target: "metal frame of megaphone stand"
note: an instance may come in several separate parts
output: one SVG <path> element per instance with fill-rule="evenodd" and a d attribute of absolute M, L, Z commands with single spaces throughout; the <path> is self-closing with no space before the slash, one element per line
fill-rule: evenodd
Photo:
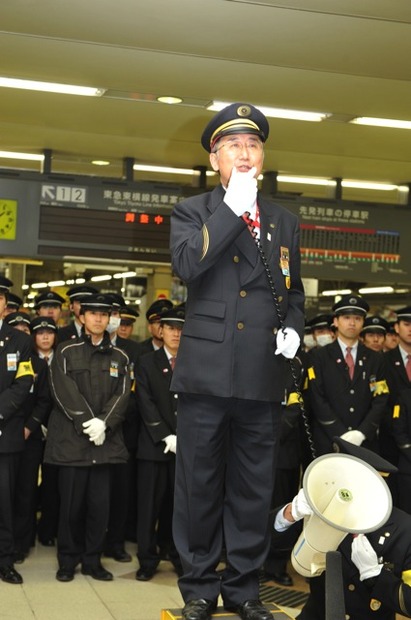
<path fill-rule="evenodd" d="M 326 555 L 325 602 L 326 617 L 325 620 L 345 620 L 344 588 L 343 583 L 341 554 L 337 551 L 328 551 Z M 316 460 L 316 454 L 310 426 L 306 410 L 305 409 L 297 373 L 292 359 L 287 359 L 289 364 L 295 390 L 297 394 L 300 409 L 312 459 Z M 273 300 L 274 305 L 281 329 L 285 327 L 279 302 L 275 286 L 269 265 L 260 241 L 255 237 L 254 239 L 264 268 Z"/>

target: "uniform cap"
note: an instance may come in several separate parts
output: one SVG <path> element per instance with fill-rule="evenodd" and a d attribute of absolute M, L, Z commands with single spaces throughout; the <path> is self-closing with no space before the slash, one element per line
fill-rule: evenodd
<path fill-rule="evenodd" d="M 10 292 L 8 296 L 7 304 L 5 305 L 10 308 L 15 308 L 17 311 L 23 303 L 23 300 L 18 296 L 13 293 Z"/>
<path fill-rule="evenodd" d="M 115 293 L 110 293 L 106 294 L 106 296 L 111 302 L 112 307 L 116 309 L 117 310 L 126 305 L 124 298 L 124 297 L 119 294 Z"/>
<path fill-rule="evenodd" d="M 58 294 L 52 291 L 48 291 L 40 294 L 35 299 L 35 309 L 37 309 L 41 306 L 52 306 L 61 305 L 65 303 L 65 299 Z"/>
<path fill-rule="evenodd" d="M 156 322 L 160 320 L 160 315 L 168 309 L 173 308 L 173 303 L 168 299 L 157 299 L 151 304 L 146 313 L 146 318 L 148 322 Z"/>
<path fill-rule="evenodd" d="M 0 276 L 0 293 L 9 293 L 9 289 L 13 286 L 13 282 L 9 279 L 3 276 Z"/>
<path fill-rule="evenodd" d="M 387 321 L 381 317 L 377 316 L 372 316 L 365 319 L 363 328 L 361 334 L 367 333 L 371 333 L 384 334 L 385 335 L 388 330 L 389 326 Z"/>
<path fill-rule="evenodd" d="M 30 323 L 30 328 L 31 334 L 40 329 L 47 329 L 57 332 L 57 327 L 55 321 L 50 317 L 35 317 Z"/>
<path fill-rule="evenodd" d="M 330 328 L 331 323 L 333 318 L 331 314 L 321 314 L 316 316 L 309 321 L 308 322 L 308 326 L 310 326 L 314 331 L 314 329 L 325 328 Z"/>
<path fill-rule="evenodd" d="M 112 301 L 110 296 L 101 294 L 92 294 L 94 295 L 89 295 L 84 298 L 82 298 L 80 302 L 81 306 L 80 312 L 83 313 L 88 310 L 91 310 L 110 313 L 112 309 Z"/>
<path fill-rule="evenodd" d="M 382 474 L 396 473 L 399 470 L 394 465 L 376 453 L 361 446 L 357 446 L 339 437 L 333 437 L 333 448 L 335 452 L 346 454 L 356 457 L 364 461 Z"/>
<path fill-rule="evenodd" d="M 183 307 L 176 306 L 168 309 L 163 312 L 160 317 L 160 323 L 163 324 L 178 325 L 183 326 L 185 319 L 185 311 Z"/>
<path fill-rule="evenodd" d="M 359 315 L 365 317 L 369 309 L 369 304 L 361 297 L 353 294 L 344 296 L 331 308 L 336 316 L 341 315 L 354 314 Z"/>
<path fill-rule="evenodd" d="M 407 321 L 407 322 L 411 321 L 411 306 L 407 306 L 403 308 L 398 310 L 397 309 L 396 315 L 397 313 L 397 321 L 402 320 Z"/>
<path fill-rule="evenodd" d="M 29 326 L 30 326 L 30 315 L 24 312 L 13 312 L 9 314 L 4 318 L 5 322 L 12 326 L 15 326 L 23 323 Z"/>
<path fill-rule="evenodd" d="M 135 309 L 131 307 L 127 306 L 123 306 L 120 310 L 120 317 L 121 321 L 134 322 L 139 316 L 139 312 Z"/>
<path fill-rule="evenodd" d="M 93 294 L 97 294 L 99 290 L 94 287 L 87 285 L 77 285 L 67 290 L 67 295 L 71 301 L 80 301 L 80 298 Z"/>
<path fill-rule="evenodd" d="M 396 334 L 396 332 L 395 327 L 394 327 L 397 322 L 398 321 L 392 320 L 387 322 L 389 323 L 388 324 L 387 333 Z"/>
<path fill-rule="evenodd" d="M 267 139 L 269 134 L 269 125 L 266 117 L 259 109 L 250 104 L 238 102 L 229 105 L 219 112 L 210 120 L 203 133 L 201 139 L 201 143 L 205 150 L 210 152 L 218 140 L 224 136 L 241 133 L 257 135 L 264 143 Z"/>

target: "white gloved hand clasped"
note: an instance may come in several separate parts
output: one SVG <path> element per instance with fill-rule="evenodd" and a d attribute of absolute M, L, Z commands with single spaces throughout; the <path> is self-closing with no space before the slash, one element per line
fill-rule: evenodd
<path fill-rule="evenodd" d="M 83 432 L 89 436 L 90 441 L 94 442 L 98 439 L 102 442 L 95 445 L 101 445 L 105 440 L 101 441 L 101 435 L 105 435 L 106 425 L 104 421 L 95 417 L 83 423 L 83 428 L 84 428 Z"/>
<path fill-rule="evenodd" d="M 254 206 L 257 196 L 257 180 L 254 176 L 256 173 L 256 167 L 251 168 L 248 172 L 240 172 L 234 167 L 232 171 L 229 183 L 225 194 L 224 201 L 237 216 L 242 216 L 246 211 L 250 213 Z"/>
<path fill-rule="evenodd" d="M 305 493 L 302 487 L 294 498 L 291 505 L 291 514 L 295 521 L 298 521 L 302 519 L 307 516 L 310 516 L 314 513 L 308 502 L 306 498 Z"/>
<path fill-rule="evenodd" d="M 172 453 L 176 454 L 177 439 L 176 435 L 171 434 L 162 439 L 165 442 L 166 446 L 163 452 L 164 453 L 172 452 Z"/>
<path fill-rule="evenodd" d="M 293 328 L 289 327 L 285 327 L 277 332 L 277 336 L 276 343 L 277 347 L 275 351 L 275 355 L 281 354 L 285 357 L 290 359 L 294 358 L 298 349 L 300 345 L 300 338 L 297 332 Z"/>
<path fill-rule="evenodd" d="M 352 445 L 360 446 L 366 438 L 364 434 L 360 431 L 356 430 L 350 430 L 340 436 L 340 438 L 348 442 L 354 444 Z"/>
<path fill-rule="evenodd" d="M 351 559 L 355 566 L 358 568 L 360 576 L 360 581 L 374 577 L 379 575 L 384 565 L 379 563 L 377 555 L 370 543 L 367 537 L 363 534 L 360 534 L 353 539 L 351 550 Z"/>

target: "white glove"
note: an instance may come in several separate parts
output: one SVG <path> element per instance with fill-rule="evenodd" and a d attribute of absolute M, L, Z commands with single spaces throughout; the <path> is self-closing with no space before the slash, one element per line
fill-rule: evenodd
<path fill-rule="evenodd" d="M 377 555 L 366 536 L 364 534 L 360 534 L 353 539 L 351 550 L 351 559 L 355 566 L 358 568 L 360 576 L 360 581 L 374 577 L 379 575 L 383 567 L 383 564 L 379 564 Z"/>
<path fill-rule="evenodd" d="M 163 452 L 163 453 L 174 452 L 172 453 L 176 454 L 177 439 L 176 435 L 168 435 L 162 440 L 165 442 L 166 446 Z"/>
<path fill-rule="evenodd" d="M 357 446 L 361 446 L 361 445 L 366 438 L 364 434 L 360 431 L 356 430 L 350 430 L 352 431 L 348 431 L 339 437 L 342 439 Z"/>
<path fill-rule="evenodd" d="M 104 442 L 106 438 L 106 434 L 104 430 L 100 435 L 96 437 L 93 441 L 96 446 L 101 446 Z"/>
<path fill-rule="evenodd" d="M 291 513 L 296 522 L 302 519 L 307 516 L 310 516 L 314 513 L 308 502 L 305 495 L 303 487 L 301 488 L 298 493 L 294 498 L 291 505 Z"/>
<path fill-rule="evenodd" d="M 106 425 L 104 421 L 95 417 L 83 423 L 84 433 L 89 435 L 89 439 L 93 442 L 103 434 L 106 428 Z"/>
<path fill-rule="evenodd" d="M 246 211 L 250 212 L 256 202 L 257 194 L 257 180 L 254 176 L 256 173 L 256 167 L 251 168 L 248 172 L 238 172 L 237 168 L 233 167 L 228 187 L 225 194 L 224 201 L 237 216 L 243 215 Z"/>
<path fill-rule="evenodd" d="M 290 359 L 294 358 L 300 344 L 300 338 L 298 334 L 294 329 L 290 327 L 286 327 L 278 331 L 277 334 L 275 355 L 282 354 L 286 358 Z"/>

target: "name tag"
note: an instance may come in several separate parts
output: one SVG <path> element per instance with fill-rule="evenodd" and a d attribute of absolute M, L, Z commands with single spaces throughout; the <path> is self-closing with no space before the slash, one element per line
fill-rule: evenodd
<path fill-rule="evenodd" d="M 17 355 L 14 353 L 9 353 L 11 354 L 7 354 L 7 370 L 10 371 L 16 371 L 17 369 Z"/>

